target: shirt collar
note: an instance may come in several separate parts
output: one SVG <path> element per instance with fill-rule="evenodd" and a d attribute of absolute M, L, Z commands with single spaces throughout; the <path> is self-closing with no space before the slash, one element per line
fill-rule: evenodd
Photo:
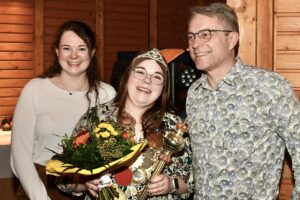
<path fill-rule="evenodd" d="M 234 80 L 238 75 L 242 68 L 244 64 L 243 64 L 241 59 L 238 56 L 235 64 L 231 69 L 220 82 L 218 87 L 222 84 L 224 83 L 229 85 L 231 86 L 235 86 L 236 84 Z M 203 73 L 199 80 L 196 82 L 199 82 L 195 84 L 198 85 L 195 87 L 196 89 L 200 87 L 200 86 L 207 89 L 210 89 L 210 87 L 207 80 L 207 76 L 206 73 Z"/>

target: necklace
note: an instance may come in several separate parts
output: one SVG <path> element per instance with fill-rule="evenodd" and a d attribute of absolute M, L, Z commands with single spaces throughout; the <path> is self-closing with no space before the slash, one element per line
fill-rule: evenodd
<path fill-rule="evenodd" d="M 57 81 L 60 86 L 66 91 L 67 91 L 69 95 L 73 95 L 74 92 L 82 91 L 84 89 L 85 85 L 85 83 L 83 83 L 83 85 L 79 88 L 75 88 L 62 82 L 61 81 L 58 77 L 57 80 Z M 72 89 L 69 89 L 70 88 Z"/>

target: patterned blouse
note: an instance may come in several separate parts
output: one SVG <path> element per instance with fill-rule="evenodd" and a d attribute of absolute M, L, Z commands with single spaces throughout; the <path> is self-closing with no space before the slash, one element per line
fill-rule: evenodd
<path fill-rule="evenodd" d="M 199 200 L 207 199 L 211 200 L 218 199 L 236 199 L 241 200 L 255 199 L 259 200 L 266 199 L 277 199 L 278 193 L 278 187 L 281 175 L 285 149 L 286 147 L 292 159 L 294 175 L 296 181 L 292 199 L 300 199 L 300 108 L 299 101 L 294 93 L 287 80 L 278 74 L 262 69 L 245 65 L 238 59 L 235 65 L 219 84 L 216 90 L 212 90 L 208 84 L 206 75 L 204 75 L 189 88 L 187 102 L 187 108 L 188 122 L 193 152 L 193 162 L 195 177 L 195 192 L 194 199 Z"/>
<path fill-rule="evenodd" d="M 147 179 L 151 177 L 151 173 L 154 169 L 154 167 L 158 162 L 158 155 L 160 151 L 149 146 L 145 148 L 140 156 L 129 167 L 129 169 L 133 174 L 131 182 L 126 186 L 121 186 L 119 183 L 118 187 L 125 193 L 127 199 L 132 200 L 138 200 L 138 195 L 144 188 L 146 184 Z M 192 169 L 192 161 L 190 144 L 189 137 L 184 138 L 185 143 L 184 148 L 180 153 L 174 155 L 170 164 L 165 168 L 164 173 L 169 176 L 177 176 L 182 178 L 186 182 L 188 189 L 188 193 L 180 195 L 170 194 L 163 196 L 158 196 L 148 197 L 148 199 L 158 200 L 177 199 L 188 198 L 193 191 L 194 186 L 193 182 Z M 101 121 L 117 121 L 116 118 L 119 109 L 112 104 L 103 104 L 98 106 L 98 116 Z M 166 113 L 163 119 L 164 128 L 166 131 L 158 133 L 163 134 L 168 131 L 176 129 L 176 123 L 181 119 L 175 115 L 170 113 Z M 79 132 L 86 127 L 87 121 L 84 115 L 79 122 L 74 130 L 75 134 Z M 74 195 L 78 196 L 78 193 L 75 193 L 64 187 L 61 185 L 58 187 L 65 192 L 71 193 Z M 87 192 L 85 195 L 85 200 L 93 199 Z M 114 173 L 112 176 L 113 183 L 118 184 L 118 183 L 114 178 Z"/>

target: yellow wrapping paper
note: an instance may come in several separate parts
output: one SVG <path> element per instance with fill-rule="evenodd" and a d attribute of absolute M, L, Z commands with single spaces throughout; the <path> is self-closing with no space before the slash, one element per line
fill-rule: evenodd
<path fill-rule="evenodd" d="M 85 175 L 92 175 L 100 173 L 104 171 L 113 166 L 121 164 L 127 161 L 132 158 L 139 152 L 147 145 L 147 140 L 136 145 L 131 148 L 132 152 L 125 156 L 119 159 L 101 167 L 91 170 L 83 169 L 79 170 L 79 168 L 74 168 L 76 167 L 69 169 L 66 168 L 72 166 L 71 164 L 67 164 L 62 162 L 58 160 L 48 160 L 46 163 L 46 174 L 50 175 L 59 176 L 63 175 L 64 174 L 73 174 L 75 173 Z"/>

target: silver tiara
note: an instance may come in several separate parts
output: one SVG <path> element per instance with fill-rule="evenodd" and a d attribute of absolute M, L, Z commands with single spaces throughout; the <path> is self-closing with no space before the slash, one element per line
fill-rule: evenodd
<path fill-rule="evenodd" d="M 167 67 L 167 65 L 165 61 L 164 60 L 163 56 L 161 55 L 159 50 L 155 48 L 151 49 L 153 50 L 147 51 L 147 52 L 137 56 L 133 61 L 138 58 L 149 58 L 155 60 L 160 63 L 166 67 Z"/>

